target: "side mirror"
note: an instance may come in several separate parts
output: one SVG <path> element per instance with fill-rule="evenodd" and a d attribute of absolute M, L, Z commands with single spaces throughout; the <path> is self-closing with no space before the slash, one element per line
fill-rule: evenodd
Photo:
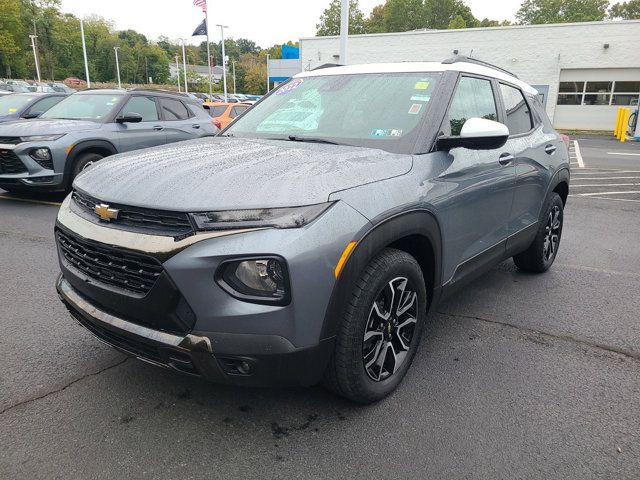
<path fill-rule="evenodd" d="M 23 119 L 33 119 L 38 118 L 45 112 L 39 111 L 32 111 L 27 113 L 22 116 Z"/>
<path fill-rule="evenodd" d="M 437 147 L 441 150 L 448 150 L 459 147 L 478 150 L 483 150 L 496 149 L 502 147 L 506 142 L 509 135 L 509 131 L 507 126 L 498 122 L 481 118 L 471 118 L 466 120 L 462 128 L 459 136 L 445 136 L 437 138 Z"/>
<path fill-rule="evenodd" d="M 140 114 L 133 112 L 128 112 L 121 116 L 119 117 L 115 120 L 119 123 L 138 123 L 142 122 L 143 118 Z"/>

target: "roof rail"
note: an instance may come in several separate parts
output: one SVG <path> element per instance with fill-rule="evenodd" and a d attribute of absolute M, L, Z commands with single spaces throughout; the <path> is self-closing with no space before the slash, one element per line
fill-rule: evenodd
<path fill-rule="evenodd" d="M 484 61 L 477 59 L 468 57 L 464 55 L 457 55 L 441 62 L 443 64 L 450 64 L 462 62 L 475 64 L 485 66 L 489 68 L 495 69 L 512 76 L 516 78 L 520 78 L 515 74 L 505 69 Z"/>
<path fill-rule="evenodd" d="M 164 93 L 178 95 L 185 97 L 189 97 L 186 93 L 173 91 L 171 90 L 154 88 L 134 87 L 136 88 L 131 88 L 126 91 L 132 92 L 143 91 L 149 92 Z"/>
<path fill-rule="evenodd" d="M 337 67 L 343 66 L 345 65 L 340 64 L 330 63 L 326 63 L 312 69 L 311 71 L 319 70 L 321 69 Z"/>

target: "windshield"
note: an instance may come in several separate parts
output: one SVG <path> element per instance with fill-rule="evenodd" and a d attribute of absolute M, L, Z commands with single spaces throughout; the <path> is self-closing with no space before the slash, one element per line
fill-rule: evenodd
<path fill-rule="evenodd" d="M 15 113 L 19 111 L 35 98 L 31 95 L 14 94 L 0 97 L 0 115 L 5 115 Z"/>
<path fill-rule="evenodd" d="M 75 94 L 66 98 L 43 114 L 40 118 L 90 120 L 100 120 L 111 113 L 124 95 L 119 94 Z"/>
<path fill-rule="evenodd" d="M 435 73 L 381 73 L 377 74 L 335 75 L 295 78 L 283 85 L 237 120 L 224 134 L 236 136 L 303 140 L 307 138 L 341 144 L 372 147 L 407 154 L 415 142 L 419 123 L 425 112 L 439 75 Z"/>

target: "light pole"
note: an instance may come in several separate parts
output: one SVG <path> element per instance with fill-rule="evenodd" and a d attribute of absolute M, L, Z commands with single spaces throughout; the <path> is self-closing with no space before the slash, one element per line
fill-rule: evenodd
<path fill-rule="evenodd" d="M 115 54 L 116 66 L 117 72 L 118 88 L 121 89 L 121 81 L 119 65 L 118 50 L 121 47 L 115 46 L 114 48 Z"/>
<path fill-rule="evenodd" d="M 216 24 L 216 26 L 219 26 L 221 31 L 222 56 L 223 70 L 223 80 L 224 98 L 226 103 L 228 100 L 227 90 L 226 75 L 226 59 L 225 52 L 224 33 L 224 29 L 229 27 L 220 24 Z"/>
<path fill-rule="evenodd" d="M 29 36 L 31 40 L 34 57 L 35 64 L 38 82 L 40 83 L 41 81 L 40 70 L 39 65 L 39 61 L 36 48 L 35 40 L 37 37 L 37 35 L 29 35 Z"/>
<path fill-rule="evenodd" d="M 80 23 L 82 40 L 83 53 L 85 66 L 85 71 L 87 84 L 87 88 L 91 87 L 89 72 L 88 62 L 87 57 L 86 44 L 84 32 L 83 21 L 84 20 L 80 19 Z"/>
<path fill-rule="evenodd" d="M 235 67 L 236 61 L 232 61 L 233 79 L 233 91 L 235 95 L 236 93 L 236 78 Z"/>
<path fill-rule="evenodd" d="M 348 41 L 349 19 L 349 6 L 350 0 L 341 0 L 341 12 L 340 35 L 340 63 L 343 65 L 347 65 L 347 45 Z"/>
<path fill-rule="evenodd" d="M 178 39 L 182 42 L 183 62 L 184 74 L 184 85 L 185 93 L 188 93 L 187 71 L 186 56 L 186 50 L 185 48 L 186 40 L 182 38 Z"/>
<path fill-rule="evenodd" d="M 266 64 L 267 68 L 266 81 L 266 92 L 268 95 L 269 89 L 269 62 L 270 54 L 266 54 Z"/>
<path fill-rule="evenodd" d="M 179 55 L 177 54 L 175 55 L 176 67 L 177 76 L 178 88 L 180 94 L 181 92 L 180 76 L 179 61 Z"/>

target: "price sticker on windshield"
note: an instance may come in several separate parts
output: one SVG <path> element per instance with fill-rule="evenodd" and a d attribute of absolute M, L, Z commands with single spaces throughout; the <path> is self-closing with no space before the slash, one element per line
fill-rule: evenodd
<path fill-rule="evenodd" d="M 289 93 L 300 86 L 303 82 L 303 78 L 297 78 L 299 79 L 294 79 L 289 82 L 283 86 L 275 92 L 275 95 L 285 95 Z"/>

